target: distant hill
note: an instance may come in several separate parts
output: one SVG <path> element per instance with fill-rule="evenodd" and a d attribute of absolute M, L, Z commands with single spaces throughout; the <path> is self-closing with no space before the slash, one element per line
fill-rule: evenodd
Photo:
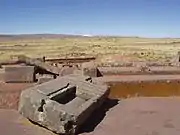
<path fill-rule="evenodd" d="M 80 35 L 75 35 L 61 34 L 27 34 L 13 35 L 6 35 L 0 34 L 0 41 L 5 41 L 14 40 L 33 39 L 46 39 L 51 38 L 49 39 L 56 38 L 64 38 L 79 37 L 84 37 Z"/>
<path fill-rule="evenodd" d="M 106 38 L 119 38 L 131 40 L 138 39 L 142 39 L 147 41 L 148 40 L 149 42 L 149 38 L 151 40 L 167 40 L 171 41 L 173 40 L 177 40 L 179 41 L 180 38 L 171 38 L 167 37 L 161 38 L 151 38 L 145 37 L 131 36 L 127 37 L 129 36 L 119 36 L 103 35 L 78 35 L 62 34 L 26 34 L 12 35 L 8 35 L 0 34 L 0 41 L 5 41 L 22 40 L 28 40 L 45 39 L 51 39 L 66 38 L 70 38 L 79 37 L 77 38 L 89 37 Z M 176 42 L 178 42 L 176 41 L 174 41 Z"/>

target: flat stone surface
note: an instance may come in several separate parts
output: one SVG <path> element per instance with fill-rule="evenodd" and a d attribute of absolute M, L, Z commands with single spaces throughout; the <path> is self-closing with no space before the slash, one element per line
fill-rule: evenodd
<path fill-rule="evenodd" d="M 75 67 L 63 66 L 65 67 L 61 67 L 61 71 L 60 75 L 63 76 L 73 74 L 74 72 L 77 68 Z"/>
<path fill-rule="evenodd" d="M 109 134 L 118 135 L 180 135 L 180 116 L 179 118 L 180 110 L 179 106 L 180 102 L 180 97 L 175 97 L 159 98 L 153 97 L 155 98 L 132 98 L 120 101 L 119 100 L 119 104 L 111 108 L 101 108 L 96 111 L 92 115 L 88 120 L 82 130 L 81 135 L 111 135 Z M 0 133 L 4 135 L 53 135 L 53 133 L 45 129 L 30 123 L 26 119 L 19 115 L 16 111 L 10 110 L 0 110 Z M 93 122 L 100 118 L 101 122 L 93 129 Z"/>
<path fill-rule="evenodd" d="M 93 132 L 87 133 L 82 134 L 85 135 L 111 135 L 109 134 L 118 135 L 179 135 L 180 133 L 180 116 L 179 118 L 180 108 L 179 106 L 180 102 L 180 98 L 178 97 L 168 97 L 166 98 L 137 98 L 127 99 L 122 101 L 108 112 L 102 122 L 95 128 Z"/>
<path fill-rule="evenodd" d="M 54 79 L 53 76 L 41 76 L 40 78 L 39 76 L 37 80 L 39 81 L 36 83 L 41 84 L 47 82 Z"/>

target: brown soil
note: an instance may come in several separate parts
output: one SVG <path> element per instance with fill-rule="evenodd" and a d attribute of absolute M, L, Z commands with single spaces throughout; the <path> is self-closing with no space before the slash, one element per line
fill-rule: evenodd
<path fill-rule="evenodd" d="M 51 132 L 43 128 L 38 126 L 31 123 L 25 118 L 20 115 L 17 111 L 13 110 L 7 110 L 1 109 L 0 112 L 0 134 L 3 135 L 56 135 Z"/>
<path fill-rule="evenodd" d="M 0 109 L 17 109 L 19 98 L 21 91 L 26 88 L 34 84 L 26 83 L 6 83 L 0 82 Z"/>
<path fill-rule="evenodd" d="M 178 81 L 173 81 L 169 82 L 165 81 L 160 81 L 162 82 L 132 82 L 114 83 L 110 83 L 111 87 L 110 88 L 110 98 L 117 99 L 133 97 L 163 97 L 176 96 L 180 96 L 180 82 Z"/>

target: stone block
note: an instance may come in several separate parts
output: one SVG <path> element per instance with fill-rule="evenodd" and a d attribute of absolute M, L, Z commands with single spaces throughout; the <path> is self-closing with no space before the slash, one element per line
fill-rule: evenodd
<path fill-rule="evenodd" d="M 48 74 L 36 74 L 37 83 L 40 84 L 47 82 L 56 78 L 54 75 Z"/>
<path fill-rule="evenodd" d="M 61 68 L 61 72 L 60 75 L 62 76 L 69 75 L 74 73 L 74 70 L 78 69 L 75 67 L 64 66 Z"/>
<path fill-rule="evenodd" d="M 90 116 L 93 111 L 101 105 L 108 96 L 109 92 L 108 86 L 103 84 L 96 84 L 89 81 L 89 77 L 80 76 L 76 75 L 69 75 L 67 76 L 59 77 L 56 79 L 27 89 L 22 92 L 21 95 L 18 109 L 21 114 L 32 121 L 39 124 L 44 127 L 50 130 L 59 134 L 75 134 L 78 129 L 86 120 Z"/>
<path fill-rule="evenodd" d="M 51 80 L 53 80 L 53 78 L 51 77 L 39 77 L 38 80 L 38 84 L 41 84 L 47 82 Z"/>
<path fill-rule="evenodd" d="M 3 68 L 0 68 L 0 81 L 4 81 L 4 74 L 5 72 Z"/>
<path fill-rule="evenodd" d="M 27 65 L 39 67 L 39 68 L 44 70 L 52 74 L 59 75 L 60 71 L 60 69 L 58 67 L 52 66 L 47 63 L 43 62 L 43 60 L 34 59 L 27 57 L 23 55 L 19 56 L 18 57 L 18 61 L 21 63 L 25 63 Z"/>
<path fill-rule="evenodd" d="M 35 80 L 35 70 L 34 66 L 30 66 L 16 65 L 10 65 L 6 66 L 3 66 L 4 70 L 3 80 L 8 83 L 11 82 L 34 82 Z"/>
<path fill-rule="evenodd" d="M 87 62 L 83 63 L 81 67 L 82 69 L 82 74 L 86 76 L 95 77 L 99 76 L 98 75 L 98 69 L 95 63 L 93 62 Z"/>

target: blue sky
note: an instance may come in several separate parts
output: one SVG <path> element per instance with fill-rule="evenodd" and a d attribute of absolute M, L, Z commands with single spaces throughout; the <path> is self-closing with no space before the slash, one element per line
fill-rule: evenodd
<path fill-rule="evenodd" d="M 0 34 L 18 34 L 49 33 L 72 34 L 80 34 L 103 35 L 135 36 L 152 37 L 180 37 L 180 0 L 0 0 Z"/>

